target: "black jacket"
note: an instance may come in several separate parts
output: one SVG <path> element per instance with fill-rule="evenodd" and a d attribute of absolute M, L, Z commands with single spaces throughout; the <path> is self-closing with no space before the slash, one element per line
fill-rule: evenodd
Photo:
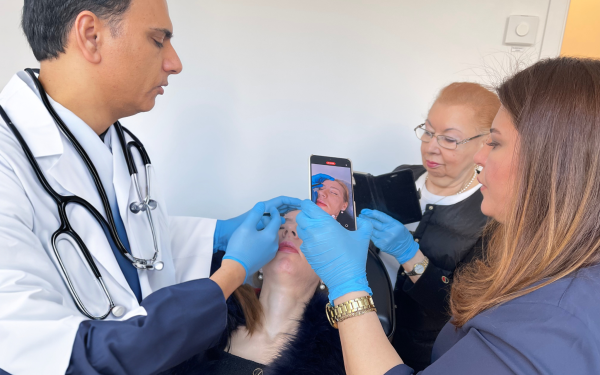
<path fill-rule="evenodd" d="M 448 311 L 448 300 L 451 282 L 456 269 L 481 253 L 481 232 L 487 221 L 480 208 L 483 197 L 479 190 L 465 200 L 450 206 L 428 205 L 418 226 L 413 235 L 424 255 L 428 257 L 430 262 L 424 273 L 419 279 L 417 283 L 413 283 L 408 276 L 401 275 L 404 269 L 401 267 L 398 273 L 394 293 L 397 328 L 393 340 L 393 344 L 403 360 L 417 371 L 422 369 L 430 363 L 432 346 L 439 332 L 450 318 Z M 415 181 L 427 170 L 422 166 L 403 165 L 393 170 L 409 169 L 413 171 Z"/>

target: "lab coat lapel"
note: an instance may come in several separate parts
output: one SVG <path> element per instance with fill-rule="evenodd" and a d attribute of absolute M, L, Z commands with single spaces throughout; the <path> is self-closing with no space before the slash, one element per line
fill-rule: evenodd
<path fill-rule="evenodd" d="M 90 174 L 76 150 L 60 131 L 43 104 L 30 76 L 25 72 L 18 72 L 0 94 L 0 103 L 25 140 L 27 144 L 50 183 L 57 192 L 62 195 L 76 195 L 84 199 L 94 206 L 105 218 L 106 216 L 97 191 Z M 72 224 L 87 245 L 90 251 L 97 262 L 106 272 L 102 272 L 104 277 L 112 277 L 135 298 L 125 278 L 120 269 L 103 232 L 99 229 L 96 222 L 86 214 L 79 216 L 81 209 L 69 207 L 68 211 L 73 210 L 73 218 L 81 218 L 81 220 L 72 220 Z M 51 100 L 54 107 L 60 115 L 65 113 L 66 109 Z M 67 119 L 63 118 L 67 125 L 71 128 Z"/>
<path fill-rule="evenodd" d="M 129 194 L 132 184 L 127 165 L 125 160 L 124 153 L 119 140 L 114 124 L 109 130 L 110 141 L 113 158 L 113 183 L 121 217 L 128 233 L 129 231 L 126 222 L 129 198 Z"/>
<path fill-rule="evenodd" d="M 76 150 L 65 138 L 64 143 L 64 150 L 58 161 L 48 172 L 65 191 L 60 193 L 66 195 L 71 194 L 81 197 L 94 206 L 106 220 L 107 216 L 97 189 L 90 173 Z M 93 256 L 112 277 L 130 294 L 135 297 L 124 276 L 112 251 L 104 233 L 95 223 L 95 219 L 89 219 L 94 220 L 90 226 L 77 225 L 80 223 L 72 223 L 76 230 L 83 238 Z M 107 164 L 106 157 L 113 159 L 108 149 L 104 150 L 95 146 L 95 152 L 105 152 L 110 155 L 95 155 L 91 152 L 87 152 L 96 167 L 98 174 L 112 181 L 112 164 L 109 159 Z M 98 142 L 102 142 L 95 133 L 90 135 L 98 138 Z M 83 144 L 81 137 L 75 137 Z M 106 160 L 101 161 L 102 157 Z M 65 116 L 61 116 L 65 120 Z"/>
<path fill-rule="evenodd" d="M 106 218 L 106 214 L 103 208 L 94 183 L 87 169 L 81 160 L 75 149 L 69 144 L 65 144 L 65 149 L 59 160 L 56 163 L 48 172 L 65 191 L 59 191 L 60 194 L 67 195 L 71 194 L 76 195 L 84 199 L 90 203 Z M 126 290 L 135 298 L 120 268 L 103 231 L 98 226 L 93 218 L 89 214 L 84 214 L 90 219 L 86 219 L 88 226 L 79 221 L 71 220 L 76 231 L 81 236 L 95 260 L 116 280 L 118 284 Z M 106 277 L 105 273 L 101 271 L 104 277 Z"/>
<path fill-rule="evenodd" d="M 37 93 L 33 91 L 23 79 L 31 79 L 25 72 L 20 72 L 15 74 L 0 94 L 0 102 L 7 114 L 21 134 L 35 157 L 39 158 L 56 155 L 60 156 L 63 152 L 63 145 L 59 131 L 51 117 L 46 110 Z"/>

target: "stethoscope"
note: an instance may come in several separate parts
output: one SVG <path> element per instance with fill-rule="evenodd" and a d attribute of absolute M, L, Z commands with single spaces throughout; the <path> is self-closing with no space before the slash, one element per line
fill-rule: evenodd
<path fill-rule="evenodd" d="M 105 319 L 111 312 L 117 317 L 122 316 L 124 311 L 120 306 L 115 306 L 92 256 L 84 242 L 72 227 L 65 210 L 69 204 L 79 205 L 90 213 L 97 221 L 104 231 L 106 236 L 111 238 L 121 254 L 133 264 L 137 269 L 146 270 L 160 270 L 164 269 L 164 263 L 157 260 L 159 249 L 152 213 L 157 206 L 157 202 L 151 198 L 150 170 L 151 166 L 150 159 L 142 143 L 128 130 L 117 121 L 114 125 L 121 145 L 131 178 L 137 192 L 139 201 L 130 203 L 129 210 L 135 214 L 144 213 L 147 218 L 151 230 L 154 248 L 153 257 L 149 259 L 137 258 L 128 252 L 119 238 L 108 198 L 96 168 L 83 148 L 52 107 L 45 91 L 34 73 L 40 73 L 38 69 L 24 69 L 33 80 L 44 105 L 65 137 L 70 141 L 84 162 L 90 173 L 102 202 L 107 217 L 106 219 L 86 200 L 77 196 L 64 196 L 57 193 L 48 182 L 27 144 L 2 107 L 0 105 L 0 115 L 14 134 L 21 146 L 40 183 L 56 204 L 59 213 L 60 225 L 59 229 L 53 233 L 51 238 L 53 250 L 60 266 L 64 279 L 72 297 L 79 310 L 90 319 L 99 320 Z M 66 240 L 76 249 L 80 251 L 108 301 L 108 310 L 101 315 L 95 315 L 88 311 L 76 290 L 58 249 L 57 242 Z M 145 166 L 146 178 L 146 196 L 144 197 L 140 188 L 137 169 L 133 159 L 132 148 L 138 151 Z M 124 132 L 128 134 L 133 141 L 126 143 Z"/>

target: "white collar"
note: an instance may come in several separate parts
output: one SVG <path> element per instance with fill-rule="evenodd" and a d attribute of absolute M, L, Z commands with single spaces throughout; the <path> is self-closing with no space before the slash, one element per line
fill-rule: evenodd
<path fill-rule="evenodd" d="M 43 104 L 37 91 L 34 87 L 31 78 L 26 72 L 22 71 L 15 74 L 0 94 L 0 103 L 27 143 L 35 158 L 54 155 L 61 155 L 63 152 L 63 146 L 59 130 Z"/>

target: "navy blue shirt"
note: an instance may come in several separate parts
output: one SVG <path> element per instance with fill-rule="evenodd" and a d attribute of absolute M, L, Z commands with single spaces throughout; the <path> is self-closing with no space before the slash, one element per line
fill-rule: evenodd
<path fill-rule="evenodd" d="M 540 289 L 479 314 L 458 330 L 449 322 L 440 333 L 434 346 L 431 365 L 419 374 L 423 375 L 494 374 L 559 374 L 600 375 L 600 266 L 594 266 L 578 271 L 575 275 L 564 278 Z M 389 371 L 385 375 L 413 375 L 412 368 L 400 364 Z"/>

